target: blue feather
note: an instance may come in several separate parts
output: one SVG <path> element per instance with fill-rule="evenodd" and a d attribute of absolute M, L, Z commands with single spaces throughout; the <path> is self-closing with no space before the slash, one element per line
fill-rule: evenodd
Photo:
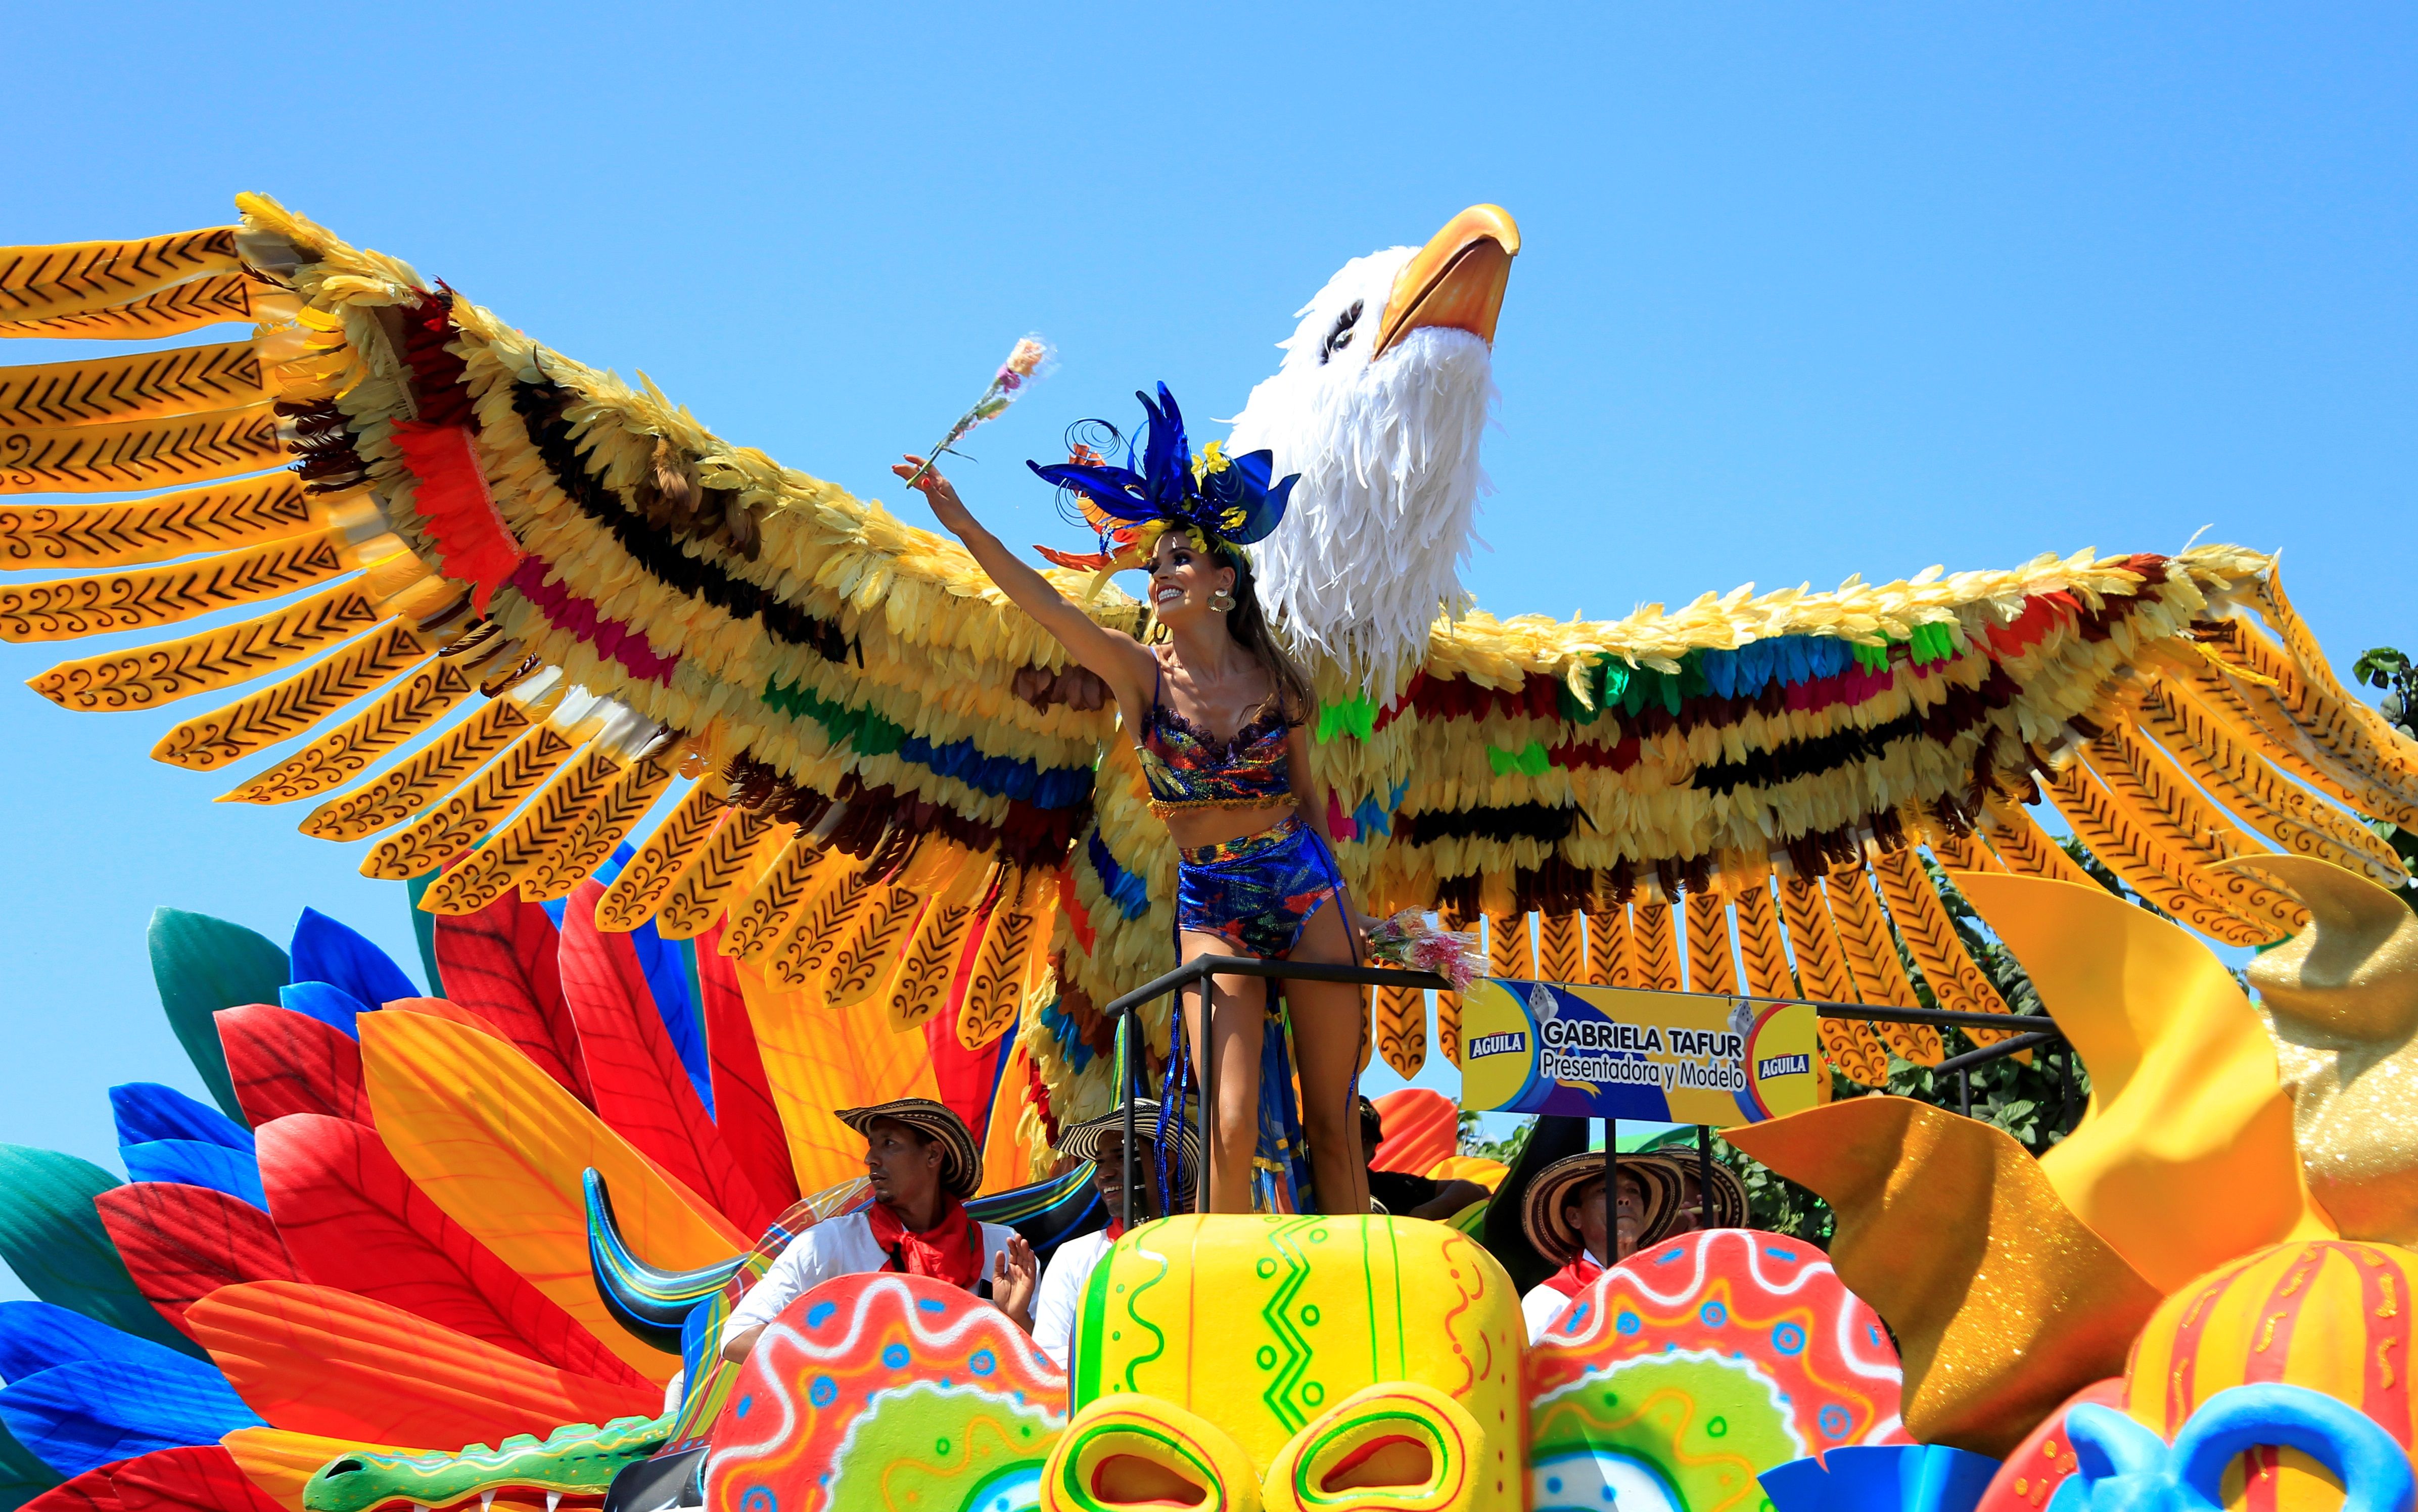
<path fill-rule="evenodd" d="M 113 1086 L 108 1092 L 120 1146 L 162 1139 L 185 1139 L 218 1145 L 250 1154 L 256 1147 L 253 1134 L 213 1107 L 174 1089 L 155 1083 L 140 1082 Z"/>
<path fill-rule="evenodd" d="M 712 1111 L 711 1066 L 699 1008 L 690 993 L 686 965 L 680 951 L 671 943 L 662 939 L 651 919 L 631 933 L 634 949 L 662 1019 L 689 1079 L 711 1115 Z"/>
<path fill-rule="evenodd" d="M 279 989 L 280 1004 L 338 1029 L 348 1036 L 358 1038 L 358 1016 L 370 1010 L 370 1005 L 341 987 L 325 981 L 311 980 L 293 983 Z"/>
<path fill-rule="evenodd" d="M 57 1473 L 70 1477 L 99 1466 L 160 1449 L 213 1443 L 237 1428 L 266 1427 L 214 1367 L 189 1361 L 166 1368 L 96 1359 L 38 1371 L 0 1390 L 0 1419 L 19 1443 Z"/>
<path fill-rule="evenodd" d="M 326 982 L 341 989 L 372 1009 L 395 999 L 422 996 L 406 973 L 375 944 L 343 924 L 305 907 L 291 940 L 291 980 Z"/>
<path fill-rule="evenodd" d="M 119 1153 L 131 1181 L 172 1183 L 207 1187 L 241 1199 L 267 1211 L 265 1193 L 256 1160 L 251 1153 L 193 1140 L 163 1139 L 121 1146 Z"/>

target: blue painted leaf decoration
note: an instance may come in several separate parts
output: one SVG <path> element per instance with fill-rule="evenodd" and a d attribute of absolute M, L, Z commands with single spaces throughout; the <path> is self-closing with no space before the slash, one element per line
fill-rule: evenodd
<path fill-rule="evenodd" d="M 160 1449 L 214 1443 L 235 1428 L 266 1426 L 214 1367 L 188 1361 L 172 1367 L 94 1360 L 42 1370 L 0 1389 L 0 1418 L 15 1440 L 57 1474 L 70 1477 L 107 1463 Z"/>
<path fill-rule="evenodd" d="M 247 1122 L 234 1092 L 213 1016 L 225 1007 L 276 1001 L 276 989 L 292 980 L 285 952 L 253 931 L 209 916 L 164 908 L 154 911 L 147 933 L 153 974 L 171 1026 L 221 1109 L 238 1122 Z"/>
<path fill-rule="evenodd" d="M 0 1381 L 15 1381 L 55 1367 L 89 1361 L 112 1361 L 137 1367 L 192 1368 L 196 1363 L 188 1356 L 53 1304 L 35 1301 L 0 1302 Z"/>
<path fill-rule="evenodd" d="M 115 1086 L 108 1090 L 119 1145 L 163 1139 L 184 1139 L 214 1144 L 249 1153 L 255 1149 L 255 1138 L 248 1129 L 211 1107 L 173 1088 L 157 1083 L 138 1082 Z"/>
<path fill-rule="evenodd" d="M 376 945 L 344 924 L 305 907 L 291 940 L 291 974 L 295 980 L 325 982 L 345 992 L 370 1009 L 397 999 L 422 995 L 405 971 Z"/>
<path fill-rule="evenodd" d="M 1759 1479 L 1776 1512 L 1971 1512 L 1999 1467 L 1999 1460 L 1941 1444 L 1834 1447 L 1819 1458 L 1807 1457 L 1761 1473 Z"/>
<path fill-rule="evenodd" d="M 341 987 L 324 981 L 309 980 L 290 984 L 278 989 L 278 1004 L 314 1018 L 358 1039 L 358 1016 L 371 1009 L 367 1003 Z"/>
<path fill-rule="evenodd" d="M 121 1146 L 119 1153 L 131 1181 L 188 1184 L 222 1192 L 267 1211 L 265 1189 L 254 1154 L 194 1140 L 165 1139 Z"/>

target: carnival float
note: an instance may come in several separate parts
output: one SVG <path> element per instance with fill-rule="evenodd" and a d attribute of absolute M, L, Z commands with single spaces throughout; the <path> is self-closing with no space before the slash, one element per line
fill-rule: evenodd
<path fill-rule="evenodd" d="M 864 1112 L 916 1099 L 958 1120 L 966 1211 L 1046 1260 L 1109 1221 L 1074 1149 L 1152 1094 L 1160 1150 L 1202 1108 L 1173 1002 L 1180 858 L 1111 688 L 954 542 L 713 433 L 666 396 L 552 351 L 450 287 L 249 194 L 238 224 L 145 239 L 0 251 L 0 334 L 133 344 L 0 374 L 0 637 L 27 642 L 155 630 L 152 644 L 63 661 L 31 687 L 71 710 L 194 707 L 152 755 L 203 774 L 285 747 L 220 800 L 283 806 L 410 894 L 428 989 L 351 928 L 308 912 L 284 946 L 216 918 L 162 910 L 148 943 L 164 1009 L 212 1103 L 144 1083 L 112 1091 L 127 1182 L 64 1153 L 0 1148 L 0 1254 L 39 1301 L 0 1305 L 0 1453 L 9 1504 L 53 1512 L 364 1512 L 1110 1508 L 1932 1512 L 2221 1507 L 2411 1512 L 2418 1219 L 2418 924 L 2377 821 L 2418 829 L 2418 746 L 2340 685 L 2264 554 L 2224 544 L 1652 604 L 1613 621 L 1492 616 L 1462 594 L 1496 333 L 1520 232 L 1492 206 L 1335 273 L 1222 441 L 1194 449 L 1162 389 L 1146 436 L 1052 463 L 1101 550 L 1054 554 L 1047 581 L 1093 626 L 1148 642 L 1158 613 L 1108 582 L 1150 518 L 1247 549 L 1261 601 L 1309 682 L 1301 732 L 1330 860 L 1360 909 L 1476 939 L 1474 975 L 1367 971 L 1368 1052 L 1408 1077 L 1437 1055 L 1463 1067 L 1465 1102 L 1565 1119 L 1504 1168 L 1457 1155 L 1449 1109 L 1404 1102 L 1380 1153 L 1495 1189 L 1450 1221 L 1321 1210 L 1296 1123 L 1265 1122 L 1247 1212 L 1173 1213 L 1097 1237 L 1063 1368 L 1004 1306 L 911 1267 L 819 1280 L 732 1357 L 725 1325 L 793 1245 L 868 1204 Z M 1836 1213 L 1828 1246 L 1749 1228 L 1704 1143 L 1633 1185 L 1666 1197 L 1701 1165 L 1694 1226 L 1655 1221 L 1610 1268 L 1582 1266 L 1537 1329 L 1521 1297 L 1560 1258 L 1516 1210 L 1553 1157 L 1623 1166 L 1573 1122 L 1646 1109 L 1707 1129 Z M 1879 1092 L 1891 1069 L 2058 1051 L 2088 1074 L 2080 1120 L 2043 1153 L 1957 1110 Z M 1950 914 L 1952 892 L 2023 968 L 2042 1012 L 2018 1014 Z M 1270 1006 L 1263 1096 L 1292 1104 L 1286 1014 Z M 1034 371 L 1025 352 L 985 397 L 1000 403 Z M 1202 514 L 1245 497 L 1256 537 Z M 2258 950 L 2241 980 L 2207 942 Z"/>

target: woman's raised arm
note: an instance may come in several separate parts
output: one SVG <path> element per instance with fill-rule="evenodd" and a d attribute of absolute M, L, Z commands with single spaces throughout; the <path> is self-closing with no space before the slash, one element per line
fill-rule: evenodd
<path fill-rule="evenodd" d="M 956 536 L 1001 590 L 1052 634 L 1081 665 L 1105 680 L 1130 719 L 1154 684 L 1155 665 L 1150 652 L 1135 640 L 1098 625 L 973 517 L 952 484 L 936 470 L 926 467 L 911 486 L 925 494 L 939 522 Z M 892 470 L 903 479 L 914 475 L 924 459 L 911 454 Z"/>

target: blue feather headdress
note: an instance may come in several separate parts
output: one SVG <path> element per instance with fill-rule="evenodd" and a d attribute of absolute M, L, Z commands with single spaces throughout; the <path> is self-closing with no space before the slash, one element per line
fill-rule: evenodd
<path fill-rule="evenodd" d="M 1184 529 L 1206 551 L 1251 544 L 1266 537 L 1280 521 L 1297 474 L 1271 482 L 1273 453 L 1265 450 L 1229 458 L 1214 441 L 1196 458 L 1190 449 L 1178 405 L 1162 382 L 1156 403 L 1138 392 L 1148 418 L 1139 459 L 1129 444 L 1123 466 L 1091 457 L 1056 465 L 1027 464 L 1038 477 L 1073 494 L 1100 539 L 1101 552 L 1085 557 L 1044 549 L 1042 554 L 1061 566 L 1093 567 L 1104 573 L 1144 564 L 1167 529 Z"/>

